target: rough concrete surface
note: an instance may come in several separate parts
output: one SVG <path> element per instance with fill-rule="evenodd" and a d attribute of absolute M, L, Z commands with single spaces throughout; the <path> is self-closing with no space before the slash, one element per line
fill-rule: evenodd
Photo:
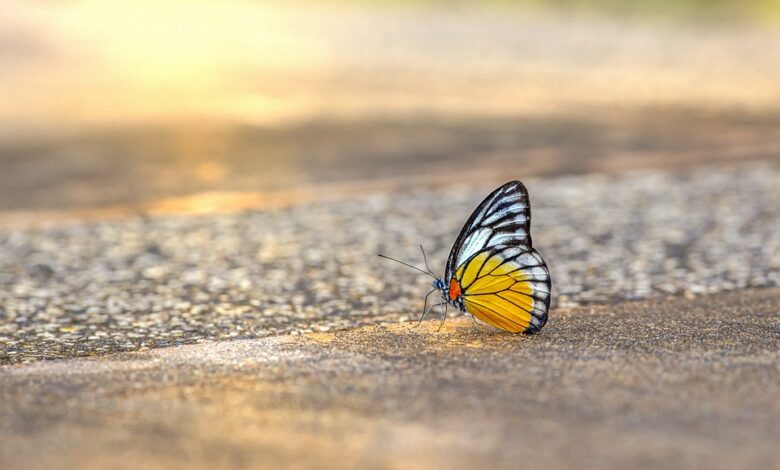
<path fill-rule="evenodd" d="M 470 212 L 494 186 L 466 185 L 358 195 L 343 200 L 314 202 L 282 209 L 196 216 L 134 217 L 103 221 L 58 223 L 29 228 L 2 228 L 0 236 L 0 365 L 193 343 L 208 339 L 235 339 L 334 329 L 416 317 L 431 279 L 375 256 L 379 252 L 420 264 L 419 243 L 427 246 L 433 270 L 442 270 L 451 245 Z M 778 286 L 780 267 L 780 203 L 780 171 L 775 163 L 703 167 L 681 171 L 649 171 L 523 179 L 529 187 L 533 208 L 532 232 L 535 246 L 548 261 L 553 279 L 555 305 L 568 306 L 675 295 L 712 293 L 748 287 Z M 505 179 L 523 176 L 519 172 L 506 175 Z"/>
<path fill-rule="evenodd" d="M 97 358 L 47 362 L 0 369 L 0 462 L 5 469 L 70 468 L 273 468 L 302 467 L 333 468 L 780 468 L 780 289 L 770 288 L 704 296 L 618 303 L 614 305 L 555 309 L 543 333 L 533 336 L 511 335 L 484 327 L 475 330 L 466 318 L 450 319 L 439 332 L 435 319 L 415 329 L 412 324 L 390 323 L 340 331 L 201 344 Z"/>

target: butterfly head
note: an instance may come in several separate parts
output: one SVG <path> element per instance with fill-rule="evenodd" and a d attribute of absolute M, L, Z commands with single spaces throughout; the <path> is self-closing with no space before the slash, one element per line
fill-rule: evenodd
<path fill-rule="evenodd" d="M 449 287 L 443 279 L 437 277 L 433 282 L 433 287 L 440 291 L 441 296 L 443 303 L 449 303 L 452 301 L 449 297 Z"/>
<path fill-rule="evenodd" d="M 444 304 L 450 304 L 462 311 L 466 311 L 462 296 L 461 288 L 459 283 L 456 279 L 452 278 L 448 284 L 444 279 L 436 278 L 433 282 L 433 287 L 440 291 L 441 297 Z"/>

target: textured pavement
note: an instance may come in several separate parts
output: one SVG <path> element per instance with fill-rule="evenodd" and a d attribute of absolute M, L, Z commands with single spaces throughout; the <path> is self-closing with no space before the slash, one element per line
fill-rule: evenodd
<path fill-rule="evenodd" d="M 554 309 L 549 323 L 539 335 L 525 336 L 474 328 L 466 318 L 450 319 L 438 333 L 438 320 L 425 321 L 420 328 L 394 321 L 350 330 L 193 345 L 116 356 L 48 362 L 0 369 L 0 463 L 4 469 L 85 468 L 514 468 L 520 466 L 534 468 L 780 468 L 780 288 L 743 290 L 699 297 L 617 303 L 610 305 Z"/>
<path fill-rule="evenodd" d="M 493 184 L 360 195 L 343 200 L 304 204 L 285 209 L 213 215 L 140 217 L 96 222 L 70 222 L 26 229 L 0 228 L 0 363 L 15 363 L 194 343 L 208 339 L 236 339 L 336 329 L 376 323 L 379 319 L 397 321 L 416 318 L 431 280 L 375 256 L 379 252 L 414 262 L 421 261 L 417 245 L 425 244 L 435 271 L 441 269 L 456 234 L 476 204 L 492 189 Z M 554 286 L 554 305 L 566 306 L 677 295 L 696 295 L 748 287 L 778 286 L 780 269 L 780 237 L 777 227 L 780 196 L 780 169 L 774 164 L 734 165 L 673 172 L 653 171 L 524 179 L 531 193 L 534 215 L 532 229 L 535 245 L 550 265 Z"/>

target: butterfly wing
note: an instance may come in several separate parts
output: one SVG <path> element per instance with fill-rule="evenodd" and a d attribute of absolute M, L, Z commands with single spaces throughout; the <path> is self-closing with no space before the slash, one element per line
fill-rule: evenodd
<path fill-rule="evenodd" d="M 527 190 L 520 181 L 512 181 L 495 190 L 480 204 L 467 221 L 453 246 L 448 260 L 445 279 L 456 279 L 461 289 L 464 307 L 476 317 L 498 328 L 512 332 L 536 332 L 545 324 L 550 303 L 551 281 L 546 264 L 537 251 L 533 249 L 530 233 L 530 203 Z"/>

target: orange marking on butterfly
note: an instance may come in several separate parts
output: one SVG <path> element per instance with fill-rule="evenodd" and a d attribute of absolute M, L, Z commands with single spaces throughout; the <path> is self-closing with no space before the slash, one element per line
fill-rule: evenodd
<path fill-rule="evenodd" d="M 449 296 L 452 301 L 455 301 L 461 294 L 461 287 L 457 279 L 453 277 L 450 281 L 449 292 Z"/>

